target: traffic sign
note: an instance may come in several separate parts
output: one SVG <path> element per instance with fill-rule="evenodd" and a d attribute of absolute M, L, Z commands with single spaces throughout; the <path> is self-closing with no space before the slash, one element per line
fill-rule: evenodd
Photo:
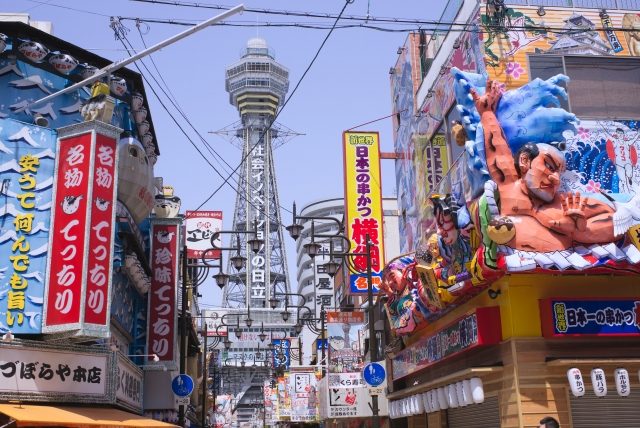
<path fill-rule="evenodd" d="M 175 404 L 178 405 L 189 405 L 190 403 L 190 397 L 188 396 L 184 397 L 180 397 L 176 396 L 175 399 Z"/>
<path fill-rule="evenodd" d="M 362 373 L 364 378 L 365 382 L 371 386 L 379 386 L 384 382 L 386 375 L 384 367 L 380 363 L 373 362 L 365 366 Z"/>
<path fill-rule="evenodd" d="M 194 388 L 194 383 L 191 377 L 184 374 L 180 374 L 173 379 L 171 386 L 174 394 L 179 397 L 185 397 L 191 394 Z"/>

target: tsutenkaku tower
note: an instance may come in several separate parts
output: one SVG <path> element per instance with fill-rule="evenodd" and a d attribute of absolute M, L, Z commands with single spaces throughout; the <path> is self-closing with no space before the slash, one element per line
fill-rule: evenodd
<path fill-rule="evenodd" d="M 269 308 L 268 299 L 275 293 L 291 293 L 283 236 L 281 216 L 273 156 L 273 141 L 278 138 L 279 127 L 273 126 L 276 113 L 289 89 L 289 70 L 275 61 L 275 52 L 269 47 L 264 39 L 256 37 L 249 40 L 247 46 L 241 50 L 239 61 L 227 67 L 225 82 L 231 104 L 237 107 L 241 118 L 240 125 L 233 131 L 242 149 L 242 165 L 238 172 L 238 185 L 233 224 L 233 230 L 253 230 L 255 221 L 259 239 L 264 239 L 265 245 L 258 254 L 246 251 L 246 235 L 240 235 L 242 255 L 247 258 L 246 266 L 239 273 L 228 263 L 227 271 L 231 276 L 223 295 L 223 306 L 231 308 Z M 235 247 L 235 236 L 231 242 Z"/>

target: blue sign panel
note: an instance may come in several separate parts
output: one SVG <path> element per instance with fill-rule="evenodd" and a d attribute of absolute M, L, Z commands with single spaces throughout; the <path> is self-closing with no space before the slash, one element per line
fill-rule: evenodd
<path fill-rule="evenodd" d="M 372 362 L 374 363 L 367 364 L 363 370 L 362 374 L 365 381 L 368 384 L 375 387 L 380 385 L 385 381 L 386 373 L 384 368 L 380 363 Z"/>
<path fill-rule="evenodd" d="M 6 118 L 0 120 L 0 312 L 0 333 L 5 333 L 10 330 L 13 334 L 39 334 L 41 330 L 44 288 L 46 274 L 55 150 L 57 136 L 55 131 Z"/>
<path fill-rule="evenodd" d="M 273 339 L 272 341 L 276 347 L 273 351 L 273 356 L 274 366 L 283 365 L 288 369 L 290 365 L 290 341 L 287 339 Z"/>
<path fill-rule="evenodd" d="M 629 335 L 636 336 L 640 335 L 640 298 L 613 300 L 579 300 L 551 298 L 541 301 L 541 311 L 544 337 L 575 335 L 604 336 L 609 335 Z"/>
<path fill-rule="evenodd" d="M 327 347 L 328 343 L 327 339 L 316 339 L 316 347 L 317 351 L 327 350 L 328 349 Z"/>
<path fill-rule="evenodd" d="M 191 377 L 185 374 L 180 374 L 174 378 L 171 385 L 173 393 L 177 396 L 181 397 L 185 397 L 191 394 L 194 388 L 194 383 Z"/>

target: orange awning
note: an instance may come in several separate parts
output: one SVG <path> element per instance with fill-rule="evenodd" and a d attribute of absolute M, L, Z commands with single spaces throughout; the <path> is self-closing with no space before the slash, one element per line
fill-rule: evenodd
<path fill-rule="evenodd" d="M 133 428 L 137 427 L 144 428 L 173 428 L 177 426 L 130 413 L 110 408 L 85 407 L 48 406 L 16 404 L 0 404 L 0 412 L 15 420 L 18 427 L 58 426 L 79 428 L 86 427 L 94 427 L 117 428 L 122 427 Z"/>

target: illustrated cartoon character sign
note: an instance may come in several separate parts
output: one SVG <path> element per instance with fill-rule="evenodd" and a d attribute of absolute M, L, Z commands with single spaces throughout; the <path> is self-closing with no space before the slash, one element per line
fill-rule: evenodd
<path fill-rule="evenodd" d="M 634 174 L 634 167 L 636 166 L 638 157 L 635 145 L 640 135 L 638 132 L 633 133 L 629 130 L 625 131 L 621 126 L 618 126 L 613 133 L 609 133 L 606 126 L 601 126 L 609 136 L 606 143 L 606 149 L 609 158 L 615 166 L 619 181 L 618 188 L 620 193 L 632 193 L 633 180 Z"/>

